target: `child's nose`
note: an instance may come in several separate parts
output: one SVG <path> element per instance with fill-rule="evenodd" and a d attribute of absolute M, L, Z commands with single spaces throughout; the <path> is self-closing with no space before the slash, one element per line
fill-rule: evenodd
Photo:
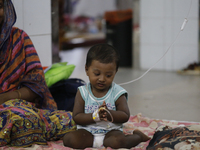
<path fill-rule="evenodd" d="M 105 82 L 105 78 L 102 74 L 102 76 L 100 76 L 99 81 L 103 82 L 104 80 Z"/>

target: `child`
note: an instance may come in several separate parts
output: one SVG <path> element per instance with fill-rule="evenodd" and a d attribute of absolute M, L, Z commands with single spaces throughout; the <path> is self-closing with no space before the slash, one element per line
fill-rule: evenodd
<path fill-rule="evenodd" d="M 115 75 L 118 70 L 119 62 L 119 57 L 115 49 L 111 46 L 107 44 L 98 44 L 91 47 L 87 55 L 85 70 L 90 82 L 87 85 L 79 87 L 76 95 L 74 107 L 73 112 L 73 118 L 77 125 L 77 130 L 68 133 L 64 136 L 63 140 L 64 146 L 71 147 L 77 149 L 83 149 L 87 147 L 94 147 L 99 148 L 103 146 L 106 147 L 110 147 L 115 149 L 120 148 L 130 148 L 135 146 L 142 142 L 149 140 L 150 138 L 138 130 L 133 131 L 133 135 L 124 135 L 122 128 L 122 124 L 128 121 L 130 114 L 129 109 L 127 103 L 127 91 L 118 85 L 113 82 Z"/>

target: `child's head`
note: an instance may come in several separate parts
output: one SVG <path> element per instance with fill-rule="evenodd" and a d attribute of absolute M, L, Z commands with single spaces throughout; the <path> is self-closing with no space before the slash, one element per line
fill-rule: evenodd
<path fill-rule="evenodd" d="M 119 64 L 119 56 L 117 52 L 114 47 L 108 44 L 104 43 L 103 44 L 99 44 L 92 46 L 89 50 L 87 54 L 86 63 L 86 67 L 89 67 L 94 59 L 95 60 L 96 60 L 100 62 L 105 64 L 114 62 L 116 65 L 116 71 L 118 70 Z"/>
<path fill-rule="evenodd" d="M 114 79 L 116 73 L 118 69 L 119 63 L 119 58 L 118 54 L 115 49 L 111 46 L 107 44 L 97 44 L 90 48 L 88 53 L 87 56 L 85 68 L 87 76 L 89 77 L 90 83 L 92 87 L 92 89 L 97 91 L 100 92 L 104 91 L 108 91 Z"/>

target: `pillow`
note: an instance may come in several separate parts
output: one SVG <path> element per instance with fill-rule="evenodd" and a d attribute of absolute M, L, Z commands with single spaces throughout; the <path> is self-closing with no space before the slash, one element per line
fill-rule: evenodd
<path fill-rule="evenodd" d="M 54 64 L 45 71 L 45 79 L 48 87 L 49 87 L 61 80 L 65 80 L 69 78 L 74 70 L 75 66 L 76 65 L 70 64 L 72 65 L 67 65 L 67 62 L 59 62 L 61 63 L 56 63 Z"/>

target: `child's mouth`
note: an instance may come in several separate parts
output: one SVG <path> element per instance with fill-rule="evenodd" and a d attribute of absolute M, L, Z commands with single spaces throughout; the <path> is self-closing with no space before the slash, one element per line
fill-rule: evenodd
<path fill-rule="evenodd" d="M 105 84 L 98 83 L 99 88 L 100 87 L 103 87 L 104 85 Z"/>

